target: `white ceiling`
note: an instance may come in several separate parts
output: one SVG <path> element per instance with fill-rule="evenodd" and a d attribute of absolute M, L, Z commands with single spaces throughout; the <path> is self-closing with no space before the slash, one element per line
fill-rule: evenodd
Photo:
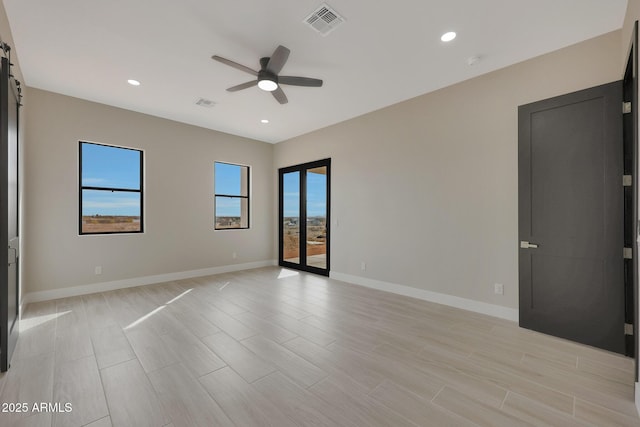
<path fill-rule="evenodd" d="M 323 0 L 312 0 L 4 0 L 26 85 L 268 142 L 278 142 L 549 52 L 621 28 L 628 0 L 328 0 L 328 4 L 345 17 L 346 23 L 324 38 L 302 22 Z M 291 50 L 291 55 L 281 74 L 313 77 L 325 80 L 322 88 L 282 86 L 290 102 L 281 106 L 271 95 L 255 87 L 232 94 L 224 89 L 250 80 L 252 76 L 209 59 L 216 54 L 258 70 L 258 58 L 270 55 L 280 43 Z M 200 96 L 217 102 L 213 108 L 203 108 L 194 104 Z M 440 41 L 440 35 L 452 29 L 459 37 L 447 44 Z M 470 56 L 480 56 L 481 61 L 472 67 L 466 63 Z M 126 83 L 131 77 L 143 83 L 135 88 Z M 270 124 L 260 124 L 262 118 L 270 119 Z"/>

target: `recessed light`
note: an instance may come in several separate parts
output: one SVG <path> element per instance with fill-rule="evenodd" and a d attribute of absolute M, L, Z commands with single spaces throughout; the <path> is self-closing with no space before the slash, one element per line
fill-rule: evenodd
<path fill-rule="evenodd" d="M 139 86 L 141 84 L 138 80 L 132 79 L 127 80 L 128 83 L 133 86 Z"/>
<path fill-rule="evenodd" d="M 270 123 L 269 122 L 269 120 L 267 119 L 263 119 L 262 118 L 261 123 L 266 124 Z"/>
<path fill-rule="evenodd" d="M 448 42 L 451 41 L 456 38 L 456 33 L 454 32 L 447 32 L 441 36 L 441 40 L 444 42 Z"/>

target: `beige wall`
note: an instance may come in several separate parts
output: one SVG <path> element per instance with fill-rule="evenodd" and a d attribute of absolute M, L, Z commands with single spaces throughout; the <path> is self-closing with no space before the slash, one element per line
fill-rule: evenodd
<path fill-rule="evenodd" d="M 27 292 L 36 292 L 96 283 L 237 264 L 272 260 L 274 256 L 272 238 L 274 203 L 272 184 L 273 168 L 272 145 L 40 90 L 28 89 L 29 111 L 25 157 L 27 179 L 25 183 L 23 277 Z M 143 149 L 145 153 L 145 234 L 136 235 L 78 236 L 78 143 L 83 140 Z M 213 162 L 218 160 L 252 166 L 251 230 L 213 231 Z M 102 266 L 102 276 L 94 275 L 94 266 Z M 237 253 L 237 259 L 232 258 L 233 251 Z"/>
<path fill-rule="evenodd" d="M 519 105 L 620 79 L 620 32 L 617 31 L 327 128 L 275 145 L 275 168 L 328 157 L 332 158 L 332 216 L 340 225 L 332 224 L 332 271 L 513 308 L 518 307 L 518 242 L 517 109 Z M 504 283 L 505 296 L 493 295 L 494 283 Z M 361 261 L 367 262 L 367 271 L 361 271 Z"/>

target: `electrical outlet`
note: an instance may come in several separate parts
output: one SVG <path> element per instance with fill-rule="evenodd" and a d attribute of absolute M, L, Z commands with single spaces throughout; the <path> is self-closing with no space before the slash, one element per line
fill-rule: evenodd
<path fill-rule="evenodd" d="M 504 285 L 499 283 L 495 283 L 494 286 L 494 293 L 498 295 L 503 295 L 504 293 Z"/>
<path fill-rule="evenodd" d="M 95 270 L 94 268 L 95 275 L 101 275 L 102 273 L 102 266 L 95 266 Z"/>
<path fill-rule="evenodd" d="M 361 270 L 364 271 L 366 270 L 366 263 L 367 262 L 363 261 L 361 263 Z"/>
<path fill-rule="evenodd" d="M 235 252 L 232 253 L 232 258 L 235 259 L 237 258 L 237 253 Z"/>

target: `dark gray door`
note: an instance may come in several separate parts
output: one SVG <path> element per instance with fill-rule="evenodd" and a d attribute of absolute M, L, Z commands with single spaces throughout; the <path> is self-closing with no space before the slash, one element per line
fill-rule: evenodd
<path fill-rule="evenodd" d="M 13 352 L 17 342 L 19 331 L 18 323 L 19 319 L 19 266 L 18 181 L 18 127 L 20 100 L 20 94 L 16 82 L 10 77 L 9 62 L 8 58 L 2 58 L 0 65 L 0 256 L 8 261 L 0 264 L 0 372 L 8 370 Z"/>
<path fill-rule="evenodd" d="M 519 107 L 519 300 L 520 326 L 624 354 L 624 230 L 622 110 L 622 82 L 616 82 Z"/>

